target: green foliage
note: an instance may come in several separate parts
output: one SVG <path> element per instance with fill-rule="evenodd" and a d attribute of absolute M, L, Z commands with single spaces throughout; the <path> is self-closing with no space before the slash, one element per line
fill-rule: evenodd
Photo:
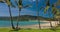
<path fill-rule="evenodd" d="M 54 18 L 60 18 L 57 16 L 60 16 L 60 12 L 56 7 L 52 7 L 52 13 L 54 14 Z"/>
<path fill-rule="evenodd" d="M 7 4 L 7 5 L 11 5 L 11 4 L 10 0 L 5 0 Z"/>
<path fill-rule="evenodd" d="M 50 6 L 46 6 L 45 10 L 44 8 L 44 13 L 46 13 L 48 11 L 49 7 Z"/>
<path fill-rule="evenodd" d="M 2 0 L 0 0 L 0 3 L 4 3 L 4 1 Z"/>

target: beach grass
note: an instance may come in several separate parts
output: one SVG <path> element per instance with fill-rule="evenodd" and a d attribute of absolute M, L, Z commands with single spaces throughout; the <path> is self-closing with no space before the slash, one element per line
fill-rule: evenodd
<path fill-rule="evenodd" d="M 0 32 L 60 32 L 60 30 L 58 29 L 54 30 L 56 31 L 49 29 L 40 29 L 42 30 L 38 29 L 22 29 L 18 31 L 15 31 L 11 29 L 5 28 L 0 28 Z"/>

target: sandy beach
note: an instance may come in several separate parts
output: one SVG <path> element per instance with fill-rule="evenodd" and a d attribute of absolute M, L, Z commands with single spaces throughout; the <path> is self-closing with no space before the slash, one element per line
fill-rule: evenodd
<path fill-rule="evenodd" d="M 28 28 L 35 29 L 39 29 L 39 24 L 33 24 L 35 25 L 30 25 L 22 26 L 18 26 L 21 28 Z M 42 21 L 47 23 L 40 24 L 41 28 L 41 29 L 50 28 L 52 28 L 50 26 L 50 22 L 48 21 Z M 60 22 L 56 21 L 51 21 L 53 27 L 58 26 L 56 25 Z M 1 28 L 6 28 L 13 29 L 11 27 L 0 27 Z"/>
<path fill-rule="evenodd" d="M 30 28 L 35 29 L 39 29 L 39 25 L 37 24 L 33 25 L 29 25 L 25 26 L 19 26 L 22 28 Z M 49 21 L 45 21 L 43 22 L 48 22 L 40 25 L 41 27 L 41 29 L 50 28 L 51 28 L 50 25 Z M 53 27 L 57 26 L 58 22 L 59 21 L 51 21 Z"/>

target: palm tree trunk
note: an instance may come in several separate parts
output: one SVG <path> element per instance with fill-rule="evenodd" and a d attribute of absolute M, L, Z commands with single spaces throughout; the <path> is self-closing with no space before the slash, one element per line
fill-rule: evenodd
<path fill-rule="evenodd" d="M 16 28 L 18 28 L 18 26 L 20 19 L 20 14 L 21 8 L 19 8 L 19 15 L 17 19 L 17 24 Z"/>
<path fill-rule="evenodd" d="M 13 24 L 13 19 L 12 18 L 10 6 L 8 4 L 9 9 L 10 19 L 11 21 L 12 29 L 16 29 L 15 28 Z"/>
<path fill-rule="evenodd" d="M 49 20 L 50 24 L 51 29 L 52 27 L 52 22 L 50 21 Z"/>
<path fill-rule="evenodd" d="M 60 19 L 58 19 L 59 23 L 59 27 L 60 25 Z"/>
<path fill-rule="evenodd" d="M 38 18 L 37 16 L 39 27 L 40 30 L 41 28 L 39 16 L 39 12 L 38 5 L 38 0 L 36 0 L 36 4 L 37 14 Z"/>
<path fill-rule="evenodd" d="M 52 23 L 49 18 L 50 25 L 51 29 L 53 27 L 52 24 Z M 50 14 L 48 10 L 48 12 L 50 18 Z"/>

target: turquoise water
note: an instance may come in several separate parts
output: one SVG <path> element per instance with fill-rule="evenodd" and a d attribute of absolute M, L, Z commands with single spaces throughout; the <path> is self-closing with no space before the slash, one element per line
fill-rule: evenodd
<path fill-rule="evenodd" d="M 27 26 L 25 25 L 31 25 L 38 24 L 38 21 L 20 21 L 19 24 L 19 26 L 25 26 L 23 25 Z M 0 21 L 0 27 L 7 27 L 11 26 L 11 22 L 9 21 Z M 14 21 L 14 25 L 16 26 L 16 21 Z M 42 24 L 46 22 L 40 22 Z"/>

